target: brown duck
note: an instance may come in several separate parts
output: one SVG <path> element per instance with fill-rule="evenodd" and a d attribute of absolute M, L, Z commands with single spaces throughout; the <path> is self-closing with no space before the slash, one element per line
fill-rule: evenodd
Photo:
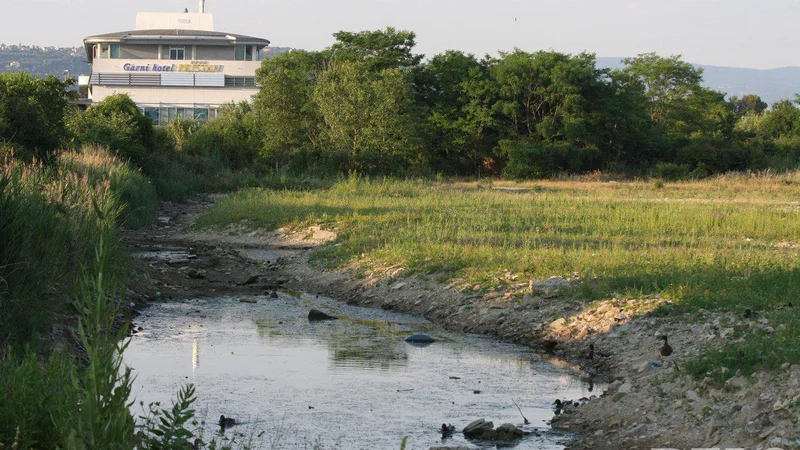
<path fill-rule="evenodd" d="M 668 339 L 667 335 L 665 335 L 660 338 L 664 340 L 664 345 L 661 347 L 660 352 L 662 356 L 666 357 L 670 356 L 673 352 L 673 348 L 668 344 Z"/>

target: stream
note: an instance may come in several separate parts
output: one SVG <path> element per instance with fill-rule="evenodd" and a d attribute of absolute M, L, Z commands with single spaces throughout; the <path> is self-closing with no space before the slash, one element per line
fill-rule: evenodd
<path fill-rule="evenodd" d="M 133 337 L 124 355 L 125 363 L 134 369 L 135 416 L 142 414 L 140 403 L 161 402 L 163 407 L 171 404 L 183 383 L 195 384 L 197 417 L 206 421 L 203 439 L 234 440 L 234 449 L 244 442 L 257 449 L 399 449 L 402 438 L 408 436 L 407 450 L 425 450 L 436 445 L 498 448 L 496 442 L 468 442 L 460 432 L 472 420 L 484 418 L 498 425 L 509 422 L 530 433 L 506 449 L 561 449 L 569 436 L 549 428 L 553 399 L 578 399 L 603 390 L 561 363 L 546 360 L 534 350 L 485 337 L 446 332 L 422 318 L 380 310 L 349 306 L 327 298 L 283 290 L 275 300 L 266 296 L 246 297 L 255 303 L 241 303 L 242 297 L 223 297 L 152 304 L 135 321 L 143 330 Z M 438 340 L 425 348 L 405 343 L 406 336 L 425 332 Z M 312 307 L 341 318 L 335 321 L 308 322 L 307 315 Z M 440 431 L 441 423 L 452 423 L 458 432 L 443 442 Z M 222 431 L 217 424 L 220 415 L 236 418 L 237 425 Z M 513 400 L 531 423 L 526 426 Z"/>

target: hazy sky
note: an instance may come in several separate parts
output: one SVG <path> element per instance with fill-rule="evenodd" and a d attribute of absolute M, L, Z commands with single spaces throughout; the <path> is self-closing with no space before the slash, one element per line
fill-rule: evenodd
<path fill-rule="evenodd" d="M 630 56 L 653 50 L 663 55 L 682 54 L 687 61 L 705 64 L 760 68 L 772 68 L 800 64 L 800 0 L 497 0 L 493 1 L 469 0 L 207 0 L 206 11 L 214 13 L 216 30 L 259 36 L 272 40 L 272 45 L 319 50 L 332 44 L 332 33 L 339 30 L 357 31 L 392 26 L 417 32 L 417 51 L 428 56 L 449 49 L 458 49 L 479 55 L 518 47 L 524 50 L 550 49 L 571 53 L 587 50 L 602 56 Z M 84 36 L 133 29 L 136 11 L 197 11 L 198 0 L 0 0 L 0 42 L 64 46 L 80 45 Z"/>

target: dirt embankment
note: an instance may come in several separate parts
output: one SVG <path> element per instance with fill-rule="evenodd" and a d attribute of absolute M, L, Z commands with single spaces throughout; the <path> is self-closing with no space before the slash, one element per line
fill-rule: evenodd
<path fill-rule="evenodd" d="M 553 420 L 553 426 L 583 433 L 568 447 L 572 449 L 669 448 L 800 448 L 800 365 L 787 366 L 776 374 L 759 373 L 751 377 L 735 376 L 722 386 L 708 379 L 698 382 L 681 370 L 682 363 L 707 346 L 722 345 L 738 331 L 756 328 L 769 331 L 769 322 L 701 311 L 693 316 L 658 318 L 649 313 L 665 300 L 632 301 L 617 299 L 588 306 L 557 299 L 558 290 L 576 280 L 553 279 L 512 282 L 509 292 L 482 292 L 455 283 L 445 286 L 428 277 L 410 276 L 399 266 L 377 269 L 359 278 L 349 271 L 322 271 L 308 266 L 308 251 L 335 238 L 332 233 L 314 228 L 300 232 L 264 232 L 233 228 L 211 232 L 188 232 L 184 230 L 213 198 L 196 203 L 164 205 L 156 225 L 126 234 L 126 244 L 141 258 L 130 298 L 141 305 L 161 299 L 216 295 L 265 295 L 282 288 L 321 294 L 352 304 L 384 308 L 423 316 L 451 330 L 489 334 L 527 346 L 540 347 L 580 366 L 583 370 L 610 383 L 605 393 L 578 407 L 569 406 Z M 662 335 L 667 335 L 674 352 L 668 357 L 661 356 Z M 589 344 L 596 346 L 590 358 Z"/>

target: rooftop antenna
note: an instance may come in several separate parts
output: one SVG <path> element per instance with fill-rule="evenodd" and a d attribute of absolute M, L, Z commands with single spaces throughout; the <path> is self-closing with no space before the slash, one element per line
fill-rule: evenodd
<path fill-rule="evenodd" d="M 202 13 L 200 14 L 205 13 L 205 0 L 199 0 L 199 12 Z"/>

